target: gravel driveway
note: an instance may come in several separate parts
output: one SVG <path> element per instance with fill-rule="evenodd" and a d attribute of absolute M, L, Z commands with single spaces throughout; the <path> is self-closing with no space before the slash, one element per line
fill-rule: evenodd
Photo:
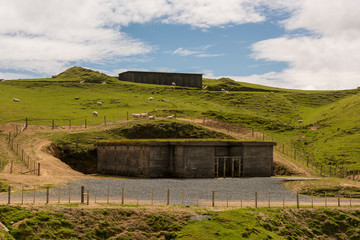
<path fill-rule="evenodd" d="M 257 194 L 258 206 L 268 206 L 270 196 L 270 202 L 271 206 L 282 206 L 284 197 L 285 205 L 296 205 L 296 195 L 284 188 L 281 182 L 285 180 L 293 180 L 295 178 L 267 177 L 265 178 L 247 178 L 191 179 L 90 179 L 86 179 L 64 184 L 60 188 L 50 189 L 49 194 L 49 203 L 58 203 L 60 194 L 60 203 L 68 203 L 69 199 L 69 185 L 70 187 L 70 199 L 71 203 L 80 202 L 81 186 L 85 187 L 85 194 L 89 189 L 89 198 L 91 203 L 95 202 L 110 203 L 122 203 L 122 189 L 124 189 L 124 204 L 166 204 L 167 200 L 168 188 L 169 190 L 169 204 L 175 204 L 211 206 L 212 202 L 213 190 L 216 206 L 254 206 L 255 202 L 255 191 Z M 36 203 L 44 203 L 46 200 L 46 190 L 42 190 L 35 193 Z M 35 195 L 32 191 L 24 192 L 24 203 L 32 203 Z M 300 203 L 311 205 L 312 198 L 308 196 L 300 195 Z M 21 193 L 12 193 L 12 202 L 21 202 Z M 325 205 L 324 199 L 314 198 L 314 205 Z M 337 204 L 337 199 L 327 199 L 327 204 L 332 205 Z M 7 202 L 7 195 L 1 195 L 0 203 Z M 343 204 L 349 205 L 349 200 L 343 199 Z"/>

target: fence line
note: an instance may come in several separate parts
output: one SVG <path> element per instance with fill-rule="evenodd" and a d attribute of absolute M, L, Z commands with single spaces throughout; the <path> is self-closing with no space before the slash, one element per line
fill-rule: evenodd
<path fill-rule="evenodd" d="M 250 207 L 254 208 L 261 207 L 294 207 L 298 208 L 327 207 L 360 207 L 360 198 L 355 198 L 350 195 L 346 197 L 339 195 L 331 197 L 324 191 L 324 197 L 318 197 L 301 195 L 297 193 L 290 196 L 282 192 L 263 192 L 213 191 L 206 192 L 197 190 L 171 189 L 158 189 L 154 194 L 154 189 L 127 189 L 123 187 L 121 189 L 105 188 L 102 196 L 93 188 L 86 188 L 82 185 L 79 189 L 64 187 L 51 189 L 48 187 L 41 189 L 35 187 L 24 190 L 23 186 L 20 191 L 13 192 L 13 188 L 9 187 L 6 195 L 0 195 L 3 196 L 0 200 L 0 205 L 11 204 L 67 204 L 71 203 L 88 204 L 108 204 L 131 205 L 177 205 L 213 207 L 237 207 L 235 208 Z"/>
<path fill-rule="evenodd" d="M 203 117 L 202 119 L 196 119 L 203 123 L 201 125 L 224 130 L 228 132 L 234 132 L 243 135 L 238 138 L 241 140 L 254 140 L 273 141 L 277 142 L 277 146 L 274 147 L 278 152 L 302 163 L 308 167 L 313 169 L 320 175 L 324 177 L 331 177 L 346 178 L 359 181 L 360 179 L 360 169 L 354 170 L 350 170 L 346 168 L 344 164 L 332 165 L 327 165 L 316 162 L 314 158 L 308 154 L 305 154 L 300 150 L 294 146 L 285 143 L 273 136 L 257 131 L 253 129 L 249 129 L 236 124 L 233 124 L 216 119 L 207 117 Z"/>

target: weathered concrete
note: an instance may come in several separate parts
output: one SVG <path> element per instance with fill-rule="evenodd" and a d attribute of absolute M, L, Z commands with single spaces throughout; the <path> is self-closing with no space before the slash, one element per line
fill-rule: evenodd
<path fill-rule="evenodd" d="M 126 141 L 109 143 L 101 142 L 96 144 L 97 150 L 97 162 L 98 172 L 104 174 L 111 174 L 124 176 L 141 177 L 155 177 L 200 178 L 227 177 L 267 177 L 272 175 L 273 171 L 273 147 L 277 143 L 269 142 L 250 142 L 228 141 Z"/>
<path fill-rule="evenodd" d="M 119 73 L 119 80 L 126 81 L 134 82 L 151 84 L 168 85 L 172 85 L 172 81 L 178 86 L 195 87 L 202 88 L 202 74 L 180 73 L 153 72 L 130 71 Z"/>

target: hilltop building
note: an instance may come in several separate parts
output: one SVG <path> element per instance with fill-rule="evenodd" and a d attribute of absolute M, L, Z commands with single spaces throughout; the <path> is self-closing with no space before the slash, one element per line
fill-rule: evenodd
<path fill-rule="evenodd" d="M 186 73 L 178 73 L 156 72 L 130 71 L 126 72 L 120 73 L 118 79 L 123 81 L 127 81 L 141 83 L 151 84 L 168 85 L 172 85 L 172 81 L 178 86 L 193 87 L 202 88 L 202 74 Z"/>
<path fill-rule="evenodd" d="M 129 140 L 118 142 L 100 142 L 95 144 L 97 149 L 97 168 L 99 173 L 104 174 L 110 174 L 123 176 L 157 178 L 167 177 L 182 178 L 206 178 L 229 177 L 270 177 L 273 173 L 273 147 L 277 144 L 273 142 L 226 141 L 222 141 L 168 140 L 164 141 L 152 140 Z"/>

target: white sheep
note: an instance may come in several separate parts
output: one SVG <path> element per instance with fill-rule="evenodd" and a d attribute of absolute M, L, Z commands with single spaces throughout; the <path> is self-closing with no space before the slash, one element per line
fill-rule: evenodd
<path fill-rule="evenodd" d="M 97 102 L 98 107 L 99 106 L 102 106 L 104 104 L 101 102 Z"/>
<path fill-rule="evenodd" d="M 13 101 L 16 102 L 20 102 L 20 100 L 15 98 L 13 98 Z"/>
<path fill-rule="evenodd" d="M 176 86 L 176 83 L 174 82 L 171 83 L 172 86 Z"/>
<path fill-rule="evenodd" d="M 78 83 L 83 84 L 86 82 L 83 80 Z"/>
<path fill-rule="evenodd" d="M 98 116 L 98 112 L 97 111 L 93 111 L 93 116 L 96 117 Z"/>
<path fill-rule="evenodd" d="M 137 113 L 132 113 L 131 116 L 135 119 L 140 119 L 141 115 Z"/>
<path fill-rule="evenodd" d="M 174 115 L 170 115 L 165 118 L 169 119 L 173 119 L 174 117 Z"/>
<path fill-rule="evenodd" d="M 162 99 L 163 102 L 165 102 L 169 103 L 169 101 L 165 99 Z"/>
<path fill-rule="evenodd" d="M 148 101 L 152 101 L 153 99 L 153 97 L 149 97 L 148 100 Z"/>
<path fill-rule="evenodd" d="M 222 88 L 221 91 L 226 91 L 226 90 Z"/>
<path fill-rule="evenodd" d="M 140 118 L 147 118 L 149 116 L 148 113 L 140 113 Z"/>
<path fill-rule="evenodd" d="M 106 82 L 102 82 L 101 84 L 106 84 Z"/>
<path fill-rule="evenodd" d="M 202 88 L 204 90 L 208 88 L 208 86 L 207 85 L 203 85 Z"/>
<path fill-rule="evenodd" d="M 148 119 L 153 120 L 155 120 L 156 116 L 154 115 L 152 115 L 148 117 Z"/>
<path fill-rule="evenodd" d="M 170 86 L 171 89 L 175 89 L 175 86 L 173 85 Z"/>
<path fill-rule="evenodd" d="M 225 93 L 225 94 L 229 95 L 231 93 L 226 90 Z"/>

